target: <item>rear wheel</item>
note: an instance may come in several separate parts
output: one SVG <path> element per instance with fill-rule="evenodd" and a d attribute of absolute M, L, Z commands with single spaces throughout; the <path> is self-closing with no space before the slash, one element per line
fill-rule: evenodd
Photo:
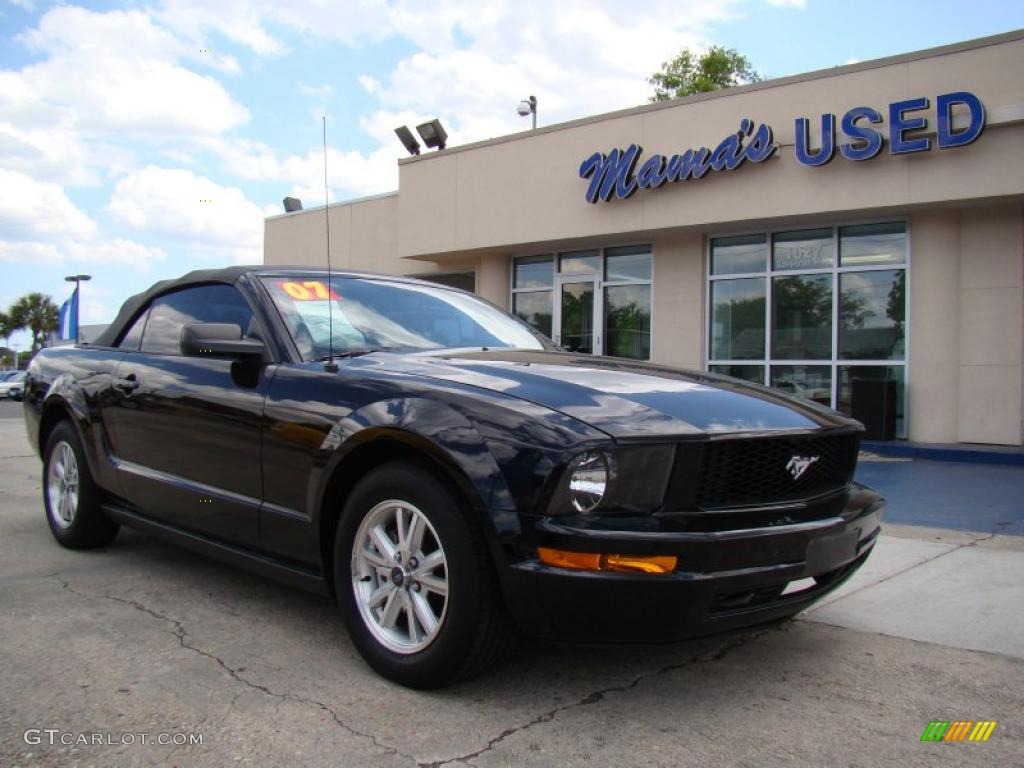
<path fill-rule="evenodd" d="M 335 540 L 334 571 L 336 595 L 352 640 L 367 662 L 384 677 L 413 688 L 432 689 L 452 683 L 481 672 L 503 646 L 510 630 L 480 526 L 446 487 L 430 472 L 415 464 L 403 462 L 385 465 L 368 474 L 353 490 L 344 507 Z"/>
<path fill-rule="evenodd" d="M 106 546 L 115 538 L 119 527 L 104 514 L 101 508 L 101 492 L 93 480 L 77 433 L 69 422 L 63 420 L 53 430 L 48 439 L 44 453 L 43 474 L 43 494 L 48 523 L 55 538 L 63 546 L 73 549 L 81 549 Z"/>

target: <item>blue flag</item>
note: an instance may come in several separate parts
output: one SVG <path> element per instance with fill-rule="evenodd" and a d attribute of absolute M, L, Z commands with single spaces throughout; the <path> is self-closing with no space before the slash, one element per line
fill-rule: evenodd
<path fill-rule="evenodd" d="M 78 288 L 76 287 L 70 298 L 63 303 L 60 309 L 59 314 L 58 334 L 61 339 L 77 340 L 78 302 Z"/>

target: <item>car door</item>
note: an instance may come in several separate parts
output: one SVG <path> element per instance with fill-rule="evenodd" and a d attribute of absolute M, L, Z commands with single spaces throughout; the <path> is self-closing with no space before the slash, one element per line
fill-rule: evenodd
<path fill-rule="evenodd" d="M 255 547 L 258 543 L 258 512 L 262 497 L 260 428 L 271 366 L 223 359 L 185 356 L 180 351 L 181 330 L 189 322 L 236 323 L 249 335 L 263 335 L 249 305 L 235 286 L 213 284 L 189 287 L 157 297 L 150 303 L 138 351 L 128 351 L 117 366 L 114 383 L 116 396 L 110 409 L 122 489 L 126 499 L 143 513 L 183 529 L 224 541 Z"/>

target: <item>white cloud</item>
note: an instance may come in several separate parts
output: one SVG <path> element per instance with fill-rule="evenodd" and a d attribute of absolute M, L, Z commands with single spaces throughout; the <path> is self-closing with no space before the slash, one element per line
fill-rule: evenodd
<path fill-rule="evenodd" d="M 156 25 L 142 11 L 117 11 L 101 13 L 68 6 L 53 8 L 42 17 L 37 28 L 25 32 L 19 39 L 35 52 L 47 57 L 15 73 L 4 72 L 5 85 L 13 87 L 14 97 L 5 97 L 5 114 L 26 123 L 43 111 L 72 110 L 77 130 L 88 135 L 127 131 L 133 136 L 169 137 L 216 135 L 246 122 L 250 113 L 235 101 L 215 78 L 193 72 L 177 63 L 181 57 L 208 64 L 199 49 L 177 39 Z"/>
<path fill-rule="evenodd" d="M 259 262 L 262 258 L 263 210 L 247 198 L 240 188 L 221 185 L 189 170 L 148 166 L 117 181 L 107 209 L 115 220 L 135 230 L 176 242 L 187 243 L 203 255 L 220 260 L 227 259 Z"/>
<path fill-rule="evenodd" d="M 216 152 L 225 170 L 230 174 L 248 181 L 278 182 L 281 186 L 281 197 L 287 194 L 299 197 L 305 205 L 322 204 L 324 197 L 324 156 L 321 148 L 310 149 L 305 155 L 293 154 L 281 155 L 268 145 L 253 141 L 218 141 L 207 142 L 207 146 Z M 331 201 L 336 201 L 344 197 L 368 195 L 397 189 L 398 181 L 397 160 L 404 152 L 391 132 L 391 139 L 373 152 L 343 151 L 329 145 L 327 151 L 327 167 Z"/>
<path fill-rule="evenodd" d="M 96 232 L 96 224 L 68 198 L 62 187 L 54 183 L 38 181 L 22 172 L 0 169 L 0 189 L 5 191 L 0 197 L 0 237 L 14 239 L 30 239 L 42 235 L 55 235 L 81 238 L 90 237 Z"/>
<path fill-rule="evenodd" d="M 802 9 L 806 8 L 806 0 L 767 0 L 768 4 L 775 7 L 786 7 Z"/>
<path fill-rule="evenodd" d="M 36 267 L 80 264 L 89 266 L 110 265 L 129 267 L 142 274 L 148 273 L 153 264 L 167 259 L 163 249 L 120 238 L 96 241 L 61 238 L 49 241 L 12 241 L 0 238 L 0 262 L 19 263 Z"/>

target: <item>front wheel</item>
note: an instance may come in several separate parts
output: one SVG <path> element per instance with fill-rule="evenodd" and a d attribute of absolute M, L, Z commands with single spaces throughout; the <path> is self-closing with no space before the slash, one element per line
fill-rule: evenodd
<path fill-rule="evenodd" d="M 476 675 L 495 657 L 510 632 L 481 528 L 470 512 L 431 472 L 413 463 L 386 464 L 366 476 L 348 496 L 337 531 L 334 554 L 334 581 L 338 602 L 353 642 L 371 667 L 383 676 L 408 687 L 431 690 Z"/>

